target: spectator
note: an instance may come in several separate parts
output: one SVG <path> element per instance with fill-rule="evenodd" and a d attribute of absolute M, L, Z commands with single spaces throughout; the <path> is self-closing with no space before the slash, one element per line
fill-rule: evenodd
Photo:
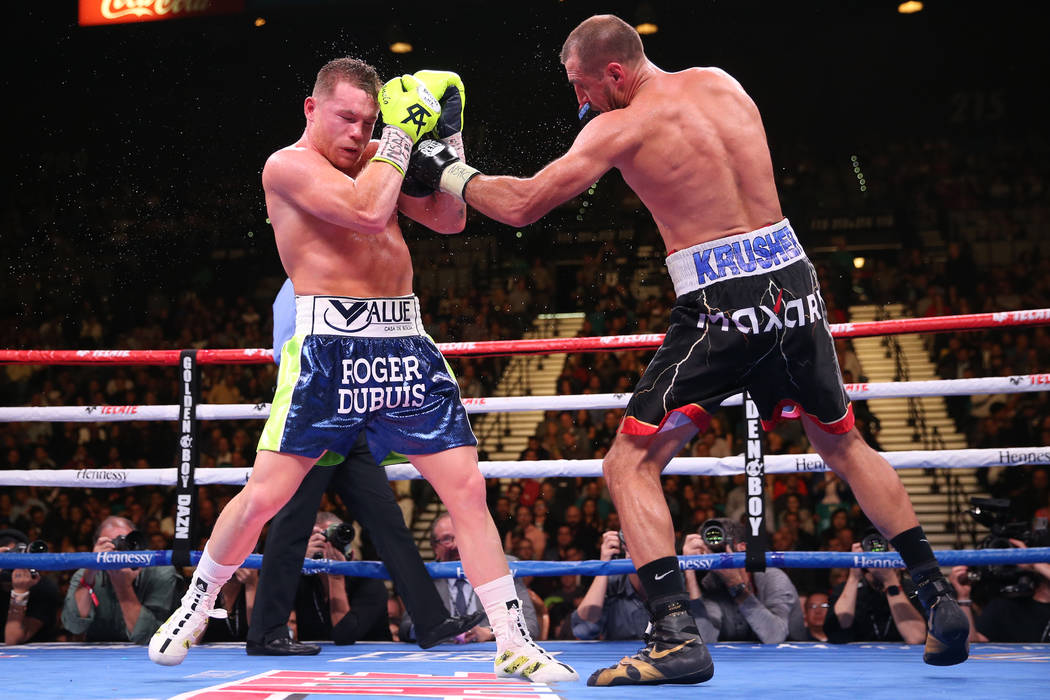
<path fill-rule="evenodd" d="M 34 570 L 25 568 L 0 571 L 0 619 L 4 620 L 4 644 L 13 645 L 34 642 L 46 642 L 55 641 L 57 615 L 61 605 L 61 598 L 58 587 L 51 576 L 41 574 Z M 29 543 L 28 536 L 17 530 L 8 529 L 0 531 L 0 552 L 24 550 Z"/>
<path fill-rule="evenodd" d="M 684 571 L 693 614 L 702 638 L 708 642 L 756 640 L 765 644 L 781 643 L 787 639 L 802 639 L 805 635 L 802 611 L 796 589 L 786 574 L 778 569 L 770 568 L 763 572 L 750 573 L 743 569 L 715 569 L 700 580 L 695 570 Z M 721 525 L 726 535 L 723 551 L 743 552 L 746 548 L 746 533 L 743 525 L 727 518 L 719 518 L 714 521 Z M 683 544 L 683 554 L 690 555 L 713 553 L 699 533 L 689 533 Z"/>
<path fill-rule="evenodd" d="M 606 640 L 641 639 L 649 622 L 649 613 L 645 605 L 644 590 L 637 575 L 633 573 L 628 575 L 595 576 L 578 608 L 571 615 L 572 632 L 577 639 L 586 640 L 602 639 Z M 602 536 L 600 551 L 601 562 L 629 556 L 618 531 L 606 531 Z"/>
<path fill-rule="evenodd" d="M 823 625 L 830 643 L 847 643 L 857 641 L 903 641 L 908 644 L 922 644 L 926 638 L 926 623 L 914 595 L 910 579 L 902 579 L 899 569 L 878 568 L 870 569 L 851 568 L 845 582 L 831 593 L 832 606 Z M 858 553 L 862 551 L 860 543 L 853 542 L 852 551 Z"/>
<path fill-rule="evenodd" d="M 126 568 L 98 571 L 90 569 L 79 569 L 74 573 L 66 596 L 61 618 L 63 626 L 74 634 L 83 634 L 87 641 L 129 641 L 139 644 L 146 644 L 160 625 L 171 613 L 175 605 L 177 576 L 174 568 L 169 565 L 143 568 Z M 113 541 L 134 531 L 134 525 L 124 517 L 111 516 L 103 520 L 94 536 L 94 553 L 114 553 L 117 549 Z"/>
<path fill-rule="evenodd" d="M 813 641 L 828 642 L 828 637 L 824 630 L 824 624 L 830 607 L 829 596 L 823 592 L 816 592 L 809 595 L 803 604 L 804 610 L 804 619 L 806 627 L 806 635 L 802 641 Z"/>
<path fill-rule="evenodd" d="M 387 614 L 387 591 L 384 582 L 380 579 L 353 577 L 332 573 L 300 576 L 295 603 L 295 611 L 299 641 L 322 640 L 330 639 L 336 644 L 351 644 L 358 640 L 387 641 L 391 639 Z M 341 519 L 333 513 L 322 511 L 316 515 L 314 528 L 307 545 L 306 557 L 342 561 L 353 560 L 354 550 L 337 550 L 326 538 L 324 532 L 330 525 L 342 523 Z"/>
<path fill-rule="evenodd" d="M 463 617 L 484 611 L 477 596 L 469 582 L 465 578 L 455 579 L 438 579 L 433 582 L 445 606 L 454 616 Z M 444 513 L 434 521 L 431 531 L 431 541 L 436 562 L 458 561 L 460 556 L 456 542 L 455 530 L 450 516 Z M 540 639 L 541 628 L 532 596 L 519 577 L 514 583 L 529 633 L 536 639 Z M 486 615 L 478 625 L 455 638 L 458 643 L 494 641 L 494 636 Z M 410 614 L 406 611 L 402 618 L 399 637 L 403 640 L 415 639 L 415 631 Z M 517 557 L 507 556 L 508 561 L 516 561 Z"/>
<path fill-rule="evenodd" d="M 1013 643 L 1050 643 L 1050 563 L 1045 563 L 1022 564 L 1017 567 L 1028 574 L 1031 582 L 1031 593 L 1026 595 L 998 594 L 983 602 L 978 613 L 973 613 L 973 606 L 977 604 L 971 597 L 972 586 L 968 576 L 969 570 L 966 566 L 954 566 L 949 577 L 955 589 L 960 605 L 970 618 L 971 626 L 971 641 Z M 1027 548 L 1024 542 L 1010 538 L 1012 546 L 1022 549 Z"/>

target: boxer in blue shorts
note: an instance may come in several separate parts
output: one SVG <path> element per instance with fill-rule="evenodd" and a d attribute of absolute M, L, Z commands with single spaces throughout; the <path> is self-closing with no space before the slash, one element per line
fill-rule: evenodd
<path fill-rule="evenodd" d="M 817 285 L 781 209 L 764 128 L 757 106 L 734 78 L 721 69 L 696 67 L 671 73 L 663 71 L 646 57 L 639 35 L 629 24 L 611 15 L 597 15 L 578 24 L 562 45 L 561 60 L 586 122 L 568 152 L 529 178 L 483 175 L 436 142 L 423 141 L 411 158 L 410 175 L 464 200 L 484 214 L 515 227 L 527 225 L 588 188 L 615 167 L 652 215 L 669 256 L 668 267 L 679 294 L 667 339 L 637 388 L 622 426 L 603 462 L 603 470 L 654 621 L 645 649 L 591 675 L 587 683 L 596 686 L 703 682 L 714 676 L 713 664 L 689 613 L 688 598 L 675 556 L 674 530 L 660 482 L 661 471 L 705 423 L 718 397 L 747 386 L 754 392 L 767 423 L 799 415 L 811 443 L 831 469 L 847 480 L 867 516 L 899 552 L 915 582 L 930 623 L 923 660 L 934 665 L 952 665 L 967 659 L 969 625 L 939 567 L 904 488 L 891 466 L 868 446 L 853 425 L 830 344 Z"/>
<path fill-rule="evenodd" d="M 295 334 L 283 347 L 277 389 L 249 481 L 222 511 L 181 604 L 150 641 L 149 658 L 162 665 L 180 664 L 211 616 L 225 616 L 213 607 L 219 590 L 252 550 L 265 523 L 291 498 L 307 473 L 326 451 L 346 454 L 361 430 L 365 430 L 375 455 L 393 449 L 405 455 L 435 489 L 455 523 L 463 567 L 488 616 L 496 642 L 494 670 L 498 676 L 520 676 L 536 682 L 575 680 L 578 674 L 536 645 L 529 635 L 497 531 L 486 504 L 484 479 L 478 469 L 476 445 L 455 383 L 438 350 L 421 326 L 418 302 L 412 293 L 412 262 L 396 216 L 399 212 L 440 234 L 461 233 L 466 221 L 462 201 L 404 178 L 414 144 L 429 134 L 461 156 L 464 85 L 457 74 L 444 71 L 421 71 L 380 84 L 374 69 L 361 61 L 347 58 L 331 61 L 321 69 L 303 109 L 307 124 L 301 139 L 269 156 L 261 177 L 280 258 L 297 294 Z M 380 113 L 385 124 L 380 141 L 370 139 Z"/>
<path fill-rule="evenodd" d="M 362 299 L 328 296 L 297 296 L 296 301 L 296 330 L 282 349 L 281 367 L 270 415 L 259 443 L 259 449 L 311 457 L 326 450 L 347 455 L 361 429 L 366 429 L 374 457 L 380 462 L 390 449 L 405 455 L 428 454 L 463 446 L 478 445 L 459 395 L 459 387 L 433 340 L 425 334 L 420 321 L 419 305 L 416 296 Z"/>

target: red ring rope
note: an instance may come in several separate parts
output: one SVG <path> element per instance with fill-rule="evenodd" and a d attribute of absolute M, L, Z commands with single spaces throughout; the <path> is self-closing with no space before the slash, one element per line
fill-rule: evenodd
<path fill-rule="evenodd" d="M 860 337 L 909 333 L 959 331 L 1026 326 L 1050 325 L 1050 308 L 1027 310 L 837 324 L 830 326 L 833 337 Z M 440 351 L 447 356 L 499 356 L 525 354 L 544 354 L 639 349 L 655 349 L 663 340 L 664 334 L 635 335 L 446 343 L 439 344 Z M 177 365 L 180 350 L 0 350 L 0 364 L 83 365 Z M 272 362 L 272 350 L 257 349 L 203 349 L 196 352 L 199 364 L 263 364 Z"/>

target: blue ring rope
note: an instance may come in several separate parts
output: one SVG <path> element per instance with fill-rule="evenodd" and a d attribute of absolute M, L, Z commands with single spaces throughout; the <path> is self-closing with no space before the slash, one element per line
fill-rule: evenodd
<path fill-rule="evenodd" d="M 29 568 L 40 570 L 65 570 L 81 568 L 106 569 L 171 565 L 171 550 L 154 551 L 126 551 L 62 553 L 22 553 L 0 552 L 0 569 Z M 767 567 L 779 568 L 903 568 L 903 563 L 898 553 L 808 552 L 766 552 Z M 570 574 L 593 576 L 631 573 L 635 571 L 633 564 L 628 558 L 608 561 L 592 560 L 575 562 L 535 561 L 516 561 L 509 563 L 514 576 L 552 576 Z M 1050 547 L 1020 549 L 940 550 L 935 553 L 941 566 L 978 566 L 994 564 L 1022 564 L 1050 562 Z M 331 573 L 369 578 L 390 579 L 389 573 L 381 561 L 347 562 L 306 559 L 303 568 L 305 573 Z M 744 567 L 745 553 L 682 556 L 678 557 L 681 569 L 704 570 Z M 430 562 L 425 565 L 433 578 L 458 578 L 464 576 L 460 562 Z M 251 554 L 243 566 L 255 569 L 261 567 L 262 555 Z M 200 552 L 191 552 L 191 564 L 199 562 Z"/>

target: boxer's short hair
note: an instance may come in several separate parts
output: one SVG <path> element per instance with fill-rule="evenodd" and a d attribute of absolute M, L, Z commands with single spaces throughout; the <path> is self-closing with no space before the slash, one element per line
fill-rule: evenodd
<path fill-rule="evenodd" d="M 330 94 L 339 82 L 347 82 L 376 98 L 382 85 L 381 81 L 374 67 L 361 60 L 348 57 L 344 57 L 329 61 L 319 70 L 312 92 L 313 97 L 318 98 Z"/>
<path fill-rule="evenodd" d="M 619 18 L 612 15 L 597 15 L 589 18 L 581 23 L 569 34 L 561 50 L 560 59 L 563 64 L 574 54 L 579 60 L 582 68 L 587 73 L 601 72 L 608 63 L 634 64 L 644 57 L 644 50 L 640 36 L 634 28 Z"/>

